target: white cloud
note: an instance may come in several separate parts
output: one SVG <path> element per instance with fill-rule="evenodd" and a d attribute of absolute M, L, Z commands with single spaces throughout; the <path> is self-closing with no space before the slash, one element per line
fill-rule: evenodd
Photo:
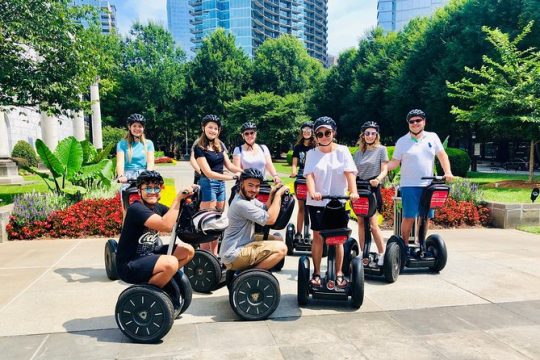
<path fill-rule="evenodd" d="M 117 9 L 117 25 L 120 33 L 124 35 L 128 33 L 132 25 L 136 20 L 142 23 L 146 23 L 150 20 L 159 23 L 166 28 L 167 24 L 166 0 L 117 0 L 115 2 Z"/>

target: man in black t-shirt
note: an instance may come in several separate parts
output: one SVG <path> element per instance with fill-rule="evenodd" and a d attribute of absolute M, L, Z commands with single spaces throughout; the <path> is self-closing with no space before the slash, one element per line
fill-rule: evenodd
<path fill-rule="evenodd" d="M 170 208 L 158 203 L 163 185 L 163 179 L 157 171 L 143 171 L 137 179 L 137 186 L 141 199 L 130 206 L 127 211 L 118 245 L 117 256 L 117 265 L 119 277 L 129 283 L 148 283 L 162 288 L 168 283 L 178 270 L 193 258 L 194 250 L 192 246 L 179 240 L 175 246 L 172 255 L 166 255 L 169 245 L 158 245 L 159 232 L 171 232 L 179 213 L 181 201 L 192 194 L 192 189 L 186 189 L 178 193 Z"/>

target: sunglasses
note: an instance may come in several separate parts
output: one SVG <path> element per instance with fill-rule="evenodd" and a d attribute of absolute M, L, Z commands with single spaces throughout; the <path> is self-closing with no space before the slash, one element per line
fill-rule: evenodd
<path fill-rule="evenodd" d="M 366 136 L 376 136 L 377 134 L 377 132 L 375 131 L 365 131 L 364 134 Z"/>
<path fill-rule="evenodd" d="M 411 124 L 419 123 L 425 120 L 423 119 L 417 119 L 413 120 L 409 120 L 408 123 Z"/>
<path fill-rule="evenodd" d="M 324 132 L 317 132 L 316 135 L 317 138 L 328 137 L 332 134 L 332 131 L 328 130 L 323 133 Z"/>
<path fill-rule="evenodd" d="M 248 131 L 243 133 L 245 137 L 246 136 L 250 136 L 255 134 L 257 132 L 253 131 Z"/>
<path fill-rule="evenodd" d="M 161 189 L 161 187 L 148 187 L 141 189 L 143 190 L 147 193 L 145 194 L 156 194 L 160 193 Z"/>

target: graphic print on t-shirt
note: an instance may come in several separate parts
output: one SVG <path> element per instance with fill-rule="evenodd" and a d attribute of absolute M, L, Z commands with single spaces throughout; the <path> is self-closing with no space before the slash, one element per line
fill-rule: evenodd
<path fill-rule="evenodd" d="M 149 230 L 143 234 L 138 240 L 137 250 L 136 252 L 138 256 L 142 255 L 151 254 L 154 250 L 159 238 L 157 231 Z"/>

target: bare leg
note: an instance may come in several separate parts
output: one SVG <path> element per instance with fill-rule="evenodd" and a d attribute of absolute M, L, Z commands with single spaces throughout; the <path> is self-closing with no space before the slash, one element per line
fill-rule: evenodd
<path fill-rule="evenodd" d="M 344 248 L 342 244 L 340 245 L 336 245 L 336 258 L 335 267 L 336 276 L 342 276 L 343 274 L 342 270 L 344 254 Z"/>
<path fill-rule="evenodd" d="M 279 248 L 279 252 L 271 254 L 271 255 L 259 263 L 254 266 L 254 268 L 259 269 L 269 270 L 270 269 L 280 262 L 285 256 L 287 252 L 287 248 L 286 244 L 282 241 L 279 241 L 280 246 Z"/>
<path fill-rule="evenodd" d="M 216 239 L 215 241 L 203 243 L 200 244 L 200 249 L 208 251 L 217 256 L 217 252 L 218 242 Z M 217 202 L 215 201 L 204 201 L 206 202 L 201 202 L 200 207 L 201 210 L 206 209 L 216 209 L 217 207 Z"/>
<path fill-rule="evenodd" d="M 153 274 L 147 283 L 157 286 L 162 289 L 172 278 L 179 268 L 179 263 L 178 259 L 174 256 L 168 255 L 161 255 L 155 265 L 153 270 Z"/>
<path fill-rule="evenodd" d="M 370 220 L 370 226 L 373 237 L 376 244 L 377 248 L 379 254 L 383 254 L 385 250 L 384 246 L 383 245 L 383 240 L 382 233 L 379 227 L 377 220 L 377 216 L 373 216 Z"/>
<path fill-rule="evenodd" d="M 304 211 L 305 207 L 304 205 L 304 201 L 298 201 L 299 209 L 298 207 L 297 222 L 297 226 L 296 233 L 300 233 L 303 234 L 304 218 Z"/>
<path fill-rule="evenodd" d="M 173 254 L 177 259 L 179 268 L 183 267 L 186 264 L 193 258 L 195 252 L 194 248 L 190 245 L 182 242 L 180 242 L 177 246 Z"/>
<path fill-rule="evenodd" d="M 409 239 L 415 219 L 413 218 L 404 218 L 402 219 L 401 230 L 401 236 L 403 240 L 406 249 L 408 247 Z"/>
<path fill-rule="evenodd" d="M 360 253 L 362 253 L 365 245 L 365 231 L 363 218 L 359 218 L 358 221 L 358 236 L 360 248 Z"/>
<path fill-rule="evenodd" d="M 313 231 L 313 240 L 311 250 L 313 260 L 314 268 L 314 273 L 316 274 L 320 274 L 320 268 L 322 257 L 323 247 L 323 243 L 322 238 L 319 231 Z"/>

